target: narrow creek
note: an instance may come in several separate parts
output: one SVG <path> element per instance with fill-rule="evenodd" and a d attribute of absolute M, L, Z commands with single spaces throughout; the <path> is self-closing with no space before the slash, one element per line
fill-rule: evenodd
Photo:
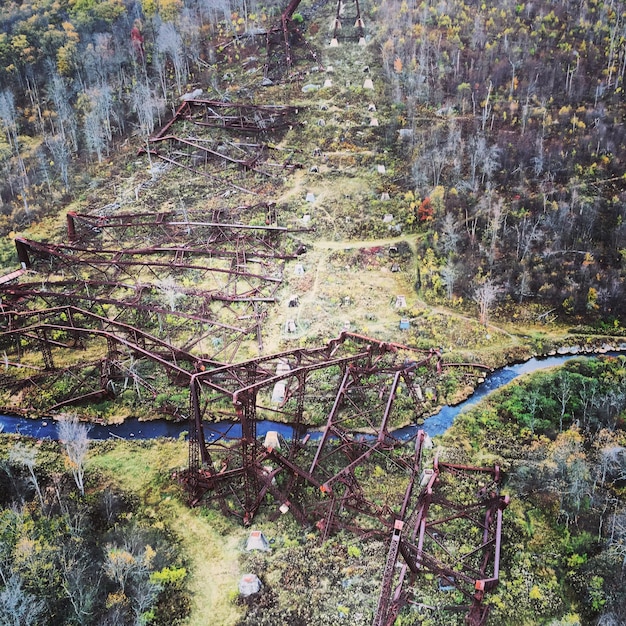
<path fill-rule="evenodd" d="M 584 356 L 595 359 L 594 355 L 567 354 L 556 356 L 533 358 L 525 362 L 501 368 L 489 374 L 471 397 L 456 406 L 445 406 L 437 413 L 427 418 L 422 426 L 408 426 L 393 432 L 396 437 L 409 440 L 419 428 L 423 429 L 431 436 L 439 435 L 449 428 L 457 415 L 477 403 L 491 393 L 522 375 L 560 365 L 573 358 Z M 119 425 L 106 425 L 94 424 L 89 431 L 90 439 L 101 440 L 112 438 L 131 439 L 150 439 L 162 437 L 178 438 L 189 430 L 187 422 L 176 423 L 162 419 L 150 421 L 140 421 L 135 418 L 129 418 Z M 34 419 L 17 416 L 0 415 L 0 426 L 3 433 L 16 433 L 37 438 L 57 439 L 57 427 L 53 419 Z M 224 422 L 205 426 L 205 436 L 208 441 L 221 435 L 236 438 L 241 436 L 241 429 L 238 423 Z M 291 426 L 267 420 L 257 422 L 257 435 L 262 438 L 269 431 L 278 431 L 285 439 L 293 438 L 293 430 Z M 320 438 L 321 433 L 313 429 L 310 433 L 312 439 Z M 606 354 L 616 356 L 624 352 L 610 352 Z"/>

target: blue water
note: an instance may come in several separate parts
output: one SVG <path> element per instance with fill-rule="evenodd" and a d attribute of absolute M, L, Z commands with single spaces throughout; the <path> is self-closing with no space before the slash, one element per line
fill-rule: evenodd
<path fill-rule="evenodd" d="M 541 358 L 533 358 L 523 363 L 501 368 L 486 376 L 485 382 L 479 386 L 470 398 L 455 406 L 445 406 L 437 413 L 427 418 L 422 426 L 409 426 L 397 430 L 392 434 L 401 439 L 411 439 L 418 429 L 422 429 L 432 437 L 441 434 L 450 427 L 455 417 L 461 412 L 476 404 L 489 394 L 518 377 L 525 374 L 561 365 L 573 358 L 582 356 L 570 354 Z M 135 439 L 149 439 L 162 437 L 177 438 L 188 431 L 188 422 L 176 423 L 164 420 L 142 422 L 137 419 L 130 418 L 120 425 L 94 425 L 90 427 L 89 438 L 99 440 L 112 438 Z M 21 417 L 0 415 L 0 425 L 5 433 L 17 433 L 37 438 L 57 439 L 56 423 L 50 419 L 32 419 Z M 221 422 L 214 424 L 204 424 L 205 439 L 209 442 L 222 438 L 241 438 L 241 426 L 237 423 Z M 291 426 L 266 420 L 257 422 L 257 435 L 262 438 L 270 430 L 277 431 L 286 439 L 293 439 L 294 430 Z M 311 439 L 318 439 L 322 433 L 314 430 L 309 432 Z M 612 352 L 608 355 L 616 356 L 620 352 Z"/>

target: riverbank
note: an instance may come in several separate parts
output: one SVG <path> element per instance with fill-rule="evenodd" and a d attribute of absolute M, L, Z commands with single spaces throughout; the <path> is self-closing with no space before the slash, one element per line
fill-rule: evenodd
<path fill-rule="evenodd" d="M 626 344 L 618 344 L 619 350 L 595 352 L 581 352 L 580 348 L 575 346 L 561 349 L 551 356 L 537 356 L 522 362 L 507 365 L 492 372 L 484 377 L 484 381 L 464 400 L 453 405 L 441 405 L 437 411 L 415 423 L 408 423 L 395 429 L 392 434 L 400 439 L 410 439 L 420 427 L 431 436 L 442 434 L 452 423 L 456 416 L 491 393 L 522 375 L 561 365 L 571 359 L 581 356 L 589 357 L 598 356 L 618 356 L 626 351 Z M 185 439 L 189 428 L 188 422 L 174 422 L 167 420 L 140 421 L 134 417 L 119 424 L 95 424 L 91 426 L 89 435 L 91 439 L 99 440 L 114 439 L 135 440 L 164 438 L 175 439 Z M 15 433 L 36 438 L 56 439 L 56 421 L 48 419 L 0 415 L 0 425 L 5 433 Z M 225 420 L 205 425 L 205 437 L 208 443 L 227 434 L 230 439 L 241 437 L 241 426 L 239 422 Z M 270 431 L 277 431 L 284 439 L 292 439 L 294 435 L 294 425 L 271 420 L 257 420 L 257 437 L 263 437 Z M 321 436 L 324 429 L 315 426 L 305 429 L 311 440 L 318 440 Z"/>

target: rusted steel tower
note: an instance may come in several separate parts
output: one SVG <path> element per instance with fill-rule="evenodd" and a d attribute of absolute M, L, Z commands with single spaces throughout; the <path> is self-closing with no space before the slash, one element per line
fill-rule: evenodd
<path fill-rule="evenodd" d="M 391 626 L 403 607 L 410 603 L 418 603 L 427 585 L 423 573 L 434 574 L 440 591 L 458 590 L 466 600 L 466 625 L 471 626 L 483 626 L 487 620 L 490 606 L 483 604 L 484 596 L 498 584 L 500 567 L 500 554 L 502 535 L 502 515 L 509 502 L 509 497 L 500 495 L 499 489 L 502 478 L 499 467 L 477 467 L 446 463 L 435 457 L 432 468 L 422 469 L 422 452 L 424 433 L 420 431 L 417 440 L 414 470 L 391 536 L 387 560 L 384 570 L 374 626 Z M 456 610 L 463 608 L 456 605 L 441 608 Z M 400 559 L 402 564 L 398 574 L 397 565 Z"/>

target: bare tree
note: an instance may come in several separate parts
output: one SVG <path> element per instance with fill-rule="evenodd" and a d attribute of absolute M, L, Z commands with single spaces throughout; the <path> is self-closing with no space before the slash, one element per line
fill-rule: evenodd
<path fill-rule="evenodd" d="M 183 48 L 183 41 L 175 26 L 170 22 L 161 23 L 157 39 L 157 50 L 163 57 L 168 57 L 173 65 L 176 85 L 179 94 L 183 92 L 183 87 L 187 80 L 188 74 L 188 70 L 187 63 Z"/>
<path fill-rule="evenodd" d="M 27 626 L 40 623 L 39 618 L 44 609 L 44 602 L 38 599 L 34 596 L 23 590 L 21 580 L 18 575 L 13 575 L 7 582 L 6 586 L 0 593 L 0 622 L 5 626 Z"/>
<path fill-rule="evenodd" d="M 456 266 L 451 260 L 448 260 L 445 266 L 442 268 L 441 273 L 442 280 L 446 287 L 446 294 L 448 299 L 451 300 L 453 296 L 454 292 L 454 287 L 459 274 L 458 268 Z"/>
<path fill-rule="evenodd" d="M 20 442 L 19 442 L 14 445 L 9 454 L 9 459 L 10 463 L 24 466 L 28 469 L 30 482 L 34 487 L 40 502 L 43 513 L 44 507 L 44 503 L 42 493 L 34 469 L 36 462 L 38 451 L 35 447 L 26 445 Z"/>
<path fill-rule="evenodd" d="M 112 125 L 113 109 L 113 103 L 112 90 L 108 84 L 104 83 L 98 87 L 87 90 L 86 95 L 89 101 L 89 109 L 85 116 L 83 126 L 86 143 L 91 152 L 95 152 L 97 156 L 98 162 L 101 162 L 105 151 L 108 152 L 108 146 L 112 139 L 113 133 Z"/>
<path fill-rule="evenodd" d="M 608 552 L 615 557 L 620 558 L 622 562 L 622 573 L 626 568 L 626 513 L 623 509 L 614 511 L 610 534 L 608 542 L 609 544 Z"/>
<path fill-rule="evenodd" d="M 473 293 L 472 298 L 479 306 L 479 319 L 482 324 L 487 326 L 490 311 L 497 299 L 501 289 L 490 279 L 485 279 L 482 283 L 478 284 Z"/>
<path fill-rule="evenodd" d="M 69 170 L 71 155 L 69 146 L 61 135 L 56 135 L 52 136 L 45 136 L 45 142 L 47 147 L 52 155 L 55 167 L 57 170 L 63 182 L 65 190 L 69 192 Z"/>
<path fill-rule="evenodd" d="M 58 436 L 66 452 L 74 479 L 81 495 L 84 495 L 84 463 L 88 449 L 89 444 L 88 433 L 88 427 L 80 422 L 76 415 L 68 415 L 58 423 Z"/>
<path fill-rule="evenodd" d="M 458 249 L 458 243 L 460 239 L 460 235 L 458 231 L 458 225 L 454 217 L 451 213 L 447 213 L 442 223 L 440 241 L 444 252 L 448 254 L 456 254 Z"/>
<path fill-rule="evenodd" d="M 78 149 L 78 139 L 77 135 L 75 114 L 70 103 L 70 99 L 64 79 L 55 72 L 48 86 L 48 91 L 54 103 L 57 115 L 51 121 L 54 134 L 60 136 L 71 152 L 76 152 Z"/>
<path fill-rule="evenodd" d="M 14 101 L 14 95 L 10 90 L 6 90 L 0 93 L 0 119 L 9 145 L 18 163 L 19 175 L 19 184 L 21 189 L 24 206 L 27 213 L 29 212 L 29 207 L 26 195 L 26 191 L 29 185 L 27 173 L 20 149 L 20 144 L 18 134 L 17 116 Z"/>
<path fill-rule="evenodd" d="M 490 203 L 490 207 L 488 219 L 489 244 L 488 258 L 491 266 L 495 260 L 498 241 L 500 231 L 506 218 L 506 212 L 504 208 L 502 199 L 500 198 L 493 202 L 491 202 L 491 194 L 489 194 Z"/>
<path fill-rule="evenodd" d="M 63 567 L 61 584 L 63 591 L 70 602 L 74 611 L 76 622 L 81 626 L 93 623 L 93 614 L 100 585 L 100 581 L 102 574 L 94 575 L 93 562 L 84 554 L 82 544 L 72 542 L 63 546 L 61 562 Z"/>
<path fill-rule="evenodd" d="M 158 286 L 163 301 L 170 311 L 177 311 L 177 303 L 180 298 L 184 297 L 185 293 L 181 292 L 180 288 L 175 279 L 171 275 L 159 281 Z"/>
<path fill-rule="evenodd" d="M 583 378 L 580 386 L 578 390 L 578 395 L 581 402 L 583 411 L 582 420 L 582 427 L 586 429 L 589 424 L 590 414 L 590 410 L 595 406 L 597 397 L 599 392 L 599 382 L 595 379 Z"/>
<path fill-rule="evenodd" d="M 121 593 L 129 599 L 131 608 L 134 618 L 134 626 L 142 626 L 145 612 L 152 606 L 158 594 L 160 586 L 150 580 L 152 561 L 156 553 L 149 545 L 141 546 L 135 545 L 137 537 L 130 537 L 124 548 L 111 544 L 107 545 L 104 570 L 108 578 L 119 585 Z"/>
<path fill-rule="evenodd" d="M 566 412 L 568 404 L 574 392 L 571 378 L 561 370 L 555 380 L 556 384 L 554 388 L 554 391 L 556 398 L 559 402 L 561 408 L 559 418 L 559 431 L 562 432 L 563 428 L 563 422 Z"/>
<path fill-rule="evenodd" d="M 537 410 L 539 406 L 539 393 L 536 391 L 532 391 L 528 399 L 527 409 L 528 413 L 528 424 L 532 434 L 534 434 L 535 430 L 536 422 L 536 416 Z"/>
<path fill-rule="evenodd" d="M 99 164 L 102 162 L 104 150 L 106 149 L 106 145 L 102 126 L 97 109 L 93 109 L 85 115 L 83 126 L 83 130 L 87 147 L 89 151 L 95 153 Z"/>
<path fill-rule="evenodd" d="M 600 482 L 603 488 L 608 477 L 612 482 L 626 479 L 626 448 L 618 445 L 610 445 L 600 449 L 599 462 L 601 473 Z"/>

